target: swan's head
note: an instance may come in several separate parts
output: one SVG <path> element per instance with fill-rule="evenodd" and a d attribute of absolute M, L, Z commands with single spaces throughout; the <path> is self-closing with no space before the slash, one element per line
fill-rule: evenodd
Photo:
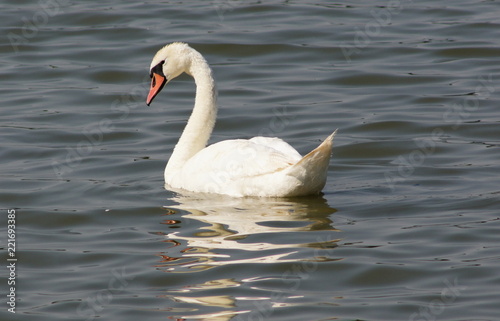
<path fill-rule="evenodd" d="M 152 61 L 150 67 L 151 87 L 146 102 L 148 106 L 165 85 L 170 81 L 184 72 L 189 73 L 190 61 L 191 63 L 190 54 L 193 50 L 185 43 L 175 42 L 165 46 L 157 52 Z"/>

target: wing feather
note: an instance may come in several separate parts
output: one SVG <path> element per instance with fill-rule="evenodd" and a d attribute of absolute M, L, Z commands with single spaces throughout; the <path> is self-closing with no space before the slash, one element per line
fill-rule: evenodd
<path fill-rule="evenodd" d="M 256 137 L 249 140 L 231 140 L 219 142 L 209 146 L 199 152 L 188 161 L 183 168 L 188 171 L 190 175 L 202 176 L 208 173 L 223 173 L 229 178 L 235 178 L 248 177 L 262 175 L 282 170 L 291 166 L 296 163 L 301 159 L 301 155 L 292 147 L 283 141 L 276 138 Z"/>

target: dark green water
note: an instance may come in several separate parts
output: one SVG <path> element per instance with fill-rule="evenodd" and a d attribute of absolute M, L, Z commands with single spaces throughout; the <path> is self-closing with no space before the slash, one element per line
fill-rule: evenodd
<path fill-rule="evenodd" d="M 222 0 L 218 1 L 163 2 L 42 0 L 25 3 L 6 1 L 0 12 L 3 40 L 0 44 L 2 93 L 0 120 L 1 149 L 0 188 L 2 264 L 8 268 L 8 212 L 16 209 L 15 314 L 8 311 L 10 269 L 0 269 L 0 320 L 474 320 L 498 320 L 500 296 L 499 170 L 500 148 L 500 10 L 499 1 L 357 1 L 343 2 Z M 304 155 L 335 129 L 339 128 L 324 196 L 284 200 L 246 199 L 176 194 L 163 188 L 163 169 L 192 109 L 195 85 L 186 75 L 170 83 L 149 108 L 145 105 L 150 60 L 159 47 L 173 41 L 185 41 L 204 54 L 214 70 L 219 90 L 219 117 L 211 142 L 262 135 L 279 136 Z"/>

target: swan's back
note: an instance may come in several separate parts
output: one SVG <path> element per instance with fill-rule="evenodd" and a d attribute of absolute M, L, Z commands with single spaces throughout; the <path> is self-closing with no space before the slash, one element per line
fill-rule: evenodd
<path fill-rule="evenodd" d="M 268 175 L 285 169 L 298 162 L 301 158 L 300 154 L 287 144 L 277 138 L 281 143 L 276 144 L 278 148 L 273 148 L 267 138 L 258 137 L 250 140 L 243 139 L 222 141 L 209 146 L 200 151 L 186 162 L 182 168 L 171 175 L 166 171 L 165 176 L 166 183 L 188 190 L 200 192 L 212 192 L 237 196 L 242 196 L 242 190 L 247 190 L 252 181 L 257 177 L 262 180 Z"/>
<path fill-rule="evenodd" d="M 331 136 L 319 147 L 307 155 L 303 157 L 290 145 L 278 138 L 256 137 L 249 140 L 231 140 L 219 142 L 209 146 L 199 152 L 186 162 L 181 169 L 171 174 L 166 172 L 165 177 L 166 183 L 171 186 L 197 192 L 216 193 L 234 196 L 266 196 L 279 197 L 318 194 L 324 186 L 326 179 L 326 171 L 331 152 Z"/>

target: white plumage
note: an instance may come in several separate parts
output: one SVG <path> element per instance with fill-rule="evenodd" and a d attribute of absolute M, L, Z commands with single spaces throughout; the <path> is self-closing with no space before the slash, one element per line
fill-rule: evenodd
<path fill-rule="evenodd" d="M 194 78 L 197 88 L 194 108 L 186 126 L 165 168 L 165 184 L 170 187 L 196 192 L 224 194 L 237 197 L 250 196 L 273 197 L 304 196 L 320 193 L 326 182 L 327 173 L 335 131 L 318 147 L 303 157 L 290 145 L 279 138 L 257 137 L 247 140 L 241 139 L 224 141 L 206 146 L 214 126 L 217 111 L 216 98 L 217 94 L 211 70 L 205 59 L 195 50 L 184 43 L 172 43 L 159 50 L 153 59 L 150 67 L 152 80 L 151 88 L 147 100 L 148 106 L 165 84 L 185 71 Z"/>

